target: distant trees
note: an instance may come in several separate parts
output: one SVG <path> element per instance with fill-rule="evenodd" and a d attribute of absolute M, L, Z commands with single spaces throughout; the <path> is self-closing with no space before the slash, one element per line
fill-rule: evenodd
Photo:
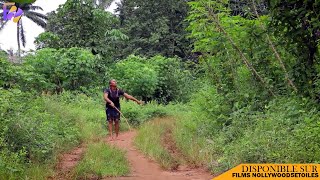
<path fill-rule="evenodd" d="M 121 57 L 125 57 L 130 54 L 134 53 L 135 54 L 147 56 L 152 56 L 160 54 L 164 56 L 171 57 L 178 56 L 182 58 L 188 58 L 191 53 L 191 44 L 190 39 L 187 38 L 187 33 L 185 30 L 188 24 L 184 20 L 188 12 L 188 6 L 186 0 L 147 0 L 149 1 L 141 0 L 122 0 L 117 10 L 120 18 L 120 26 L 122 30 L 129 38 L 128 42 L 121 44 Z"/>
<path fill-rule="evenodd" d="M 45 33 L 41 34 L 35 41 L 38 49 L 49 47 L 50 48 L 67 48 L 76 47 L 87 48 L 95 55 L 99 54 L 105 57 L 112 57 L 113 47 L 111 43 L 113 42 L 108 39 L 111 36 L 120 36 L 117 40 L 124 38 L 120 32 L 110 34 L 109 31 L 115 32 L 118 24 L 118 18 L 114 15 L 100 8 L 100 6 L 96 7 L 96 4 L 91 1 L 73 0 L 68 0 L 65 4 L 57 9 L 57 12 L 53 12 L 49 14 L 48 26 Z"/>

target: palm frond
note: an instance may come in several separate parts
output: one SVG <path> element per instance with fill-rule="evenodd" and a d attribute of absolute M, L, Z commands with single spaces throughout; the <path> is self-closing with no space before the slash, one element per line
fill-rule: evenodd
<path fill-rule="evenodd" d="M 25 13 L 32 14 L 32 16 L 38 17 L 38 18 L 46 20 L 49 18 L 45 15 L 37 12 L 32 11 L 28 11 Z"/>
<path fill-rule="evenodd" d="M 43 28 L 45 28 L 47 24 L 46 23 L 44 20 L 38 17 L 31 13 L 25 13 L 26 18 L 27 17 L 35 23 Z"/>
<path fill-rule="evenodd" d="M 0 30 L 0 31 L 7 25 L 8 21 L 4 21 L 0 20 L 1 21 Z"/>
<path fill-rule="evenodd" d="M 3 12 L 1 12 L 0 15 L 0 24 L 1 22 L 0 26 L 0 30 L 2 30 L 4 28 L 8 21 L 3 20 Z"/>
<path fill-rule="evenodd" d="M 113 2 L 115 1 L 113 0 L 93 0 L 93 2 L 97 8 L 98 7 L 104 9 L 108 8 L 112 3 Z"/>
<path fill-rule="evenodd" d="M 43 12 L 43 8 L 39 6 L 35 6 L 31 5 L 29 7 L 30 10 L 42 10 Z"/>

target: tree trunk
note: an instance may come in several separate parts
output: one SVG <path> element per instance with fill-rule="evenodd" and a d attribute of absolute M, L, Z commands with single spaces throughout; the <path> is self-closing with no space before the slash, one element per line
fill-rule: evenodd
<path fill-rule="evenodd" d="M 20 41 L 20 21 L 18 21 L 17 24 L 17 36 L 18 50 L 18 60 L 20 64 L 21 62 L 21 56 Z"/>

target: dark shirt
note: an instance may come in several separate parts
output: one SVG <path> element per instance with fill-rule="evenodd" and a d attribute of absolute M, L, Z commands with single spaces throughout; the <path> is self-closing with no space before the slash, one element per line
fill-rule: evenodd
<path fill-rule="evenodd" d="M 106 90 L 105 88 L 104 93 L 108 93 L 108 99 L 110 99 L 119 110 L 120 108 L 120 96 L 123 96 L 125 92 L 120 89 L 118 89 L 114 91 L 109 88 L 107 89 Z M 113 108 L 108 104 L 110 103 L 106 103 L 106 108 Z"/>

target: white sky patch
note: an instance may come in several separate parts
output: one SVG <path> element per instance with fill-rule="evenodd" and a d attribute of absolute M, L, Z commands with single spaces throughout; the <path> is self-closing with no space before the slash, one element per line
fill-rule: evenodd
<path fill-rule="evenodd" d="M 3 30 L 0 31 L 0 48 L 4 50 L 7 50 L 12 49 L 17 52 L 17 35 L 16 28 L 17 24 L 12 21 L 9 21 L 7 25 L 5 26 Z M 41 33 L 45 31 L 41 27 L 34 23 L 26 17 L 22 17 L 22 21 L 24 28 L 26 39 L 26 45 L 24 48 L 21 44 L 21 49 L 25 51 L 34 50 L 35 50 L 34 39 Z M 34 4 L 34 5 L 39 6 L 43 8 L 43 11 L 36 11 L 45 14 L 49 12 L 54 11 L 59 7 L 59 5 L 63 4 L 67 1 L 65 0 L 37 0 Z M 121 0 L 115 0 L 112 4 L 108 9 L 108 11 L 114 13 L 114 11 L 117 7 L 116 2 L 118 2 Z"/>

